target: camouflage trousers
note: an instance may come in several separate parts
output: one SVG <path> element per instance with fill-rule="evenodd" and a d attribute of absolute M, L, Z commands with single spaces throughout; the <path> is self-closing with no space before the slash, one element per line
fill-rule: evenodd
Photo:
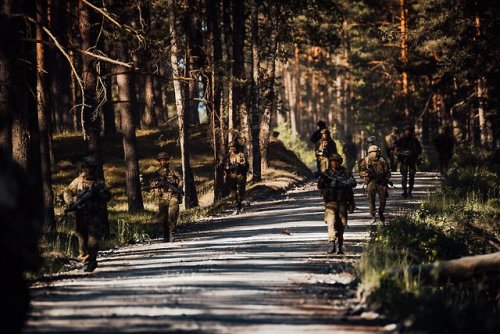
<path fill-rule="evenodd" d="M 381 185 L 374 182 L 370 182 L 367 187 L 367 194 L 368 198 L 370 215 L 373 217 L 375 216 L 376 208 L 375 202 L 377 194 L 379 198 L 379 206 L 378 210 L 379 214 L 383 213 L 385 209 L 387 196 L 388 194 L 388 190 L 387 186 Z"/>
<path fill-rule="evenodd" d="M 96 215 L 87 215 L 77 216 L 76 221 L 76 233 L 79 243 L 79 258 L 84 264 L 96 262 L 98 250 L 98 243 L 102 235 L 102 221 L 99 215 L 95 214 Z"/>
<path fill-rule="evenodd" d="M 164 239 L 170 241 L 170 235 L 175 232 L 177 226 L 177 222 L 179 213 L 179 200 L 177 196 L 173 196 L 170 194 L 166 194 L 165 197 L 159 200 L 159 211 L 158 215 L 159 221 L 162 226 Z"/>
<path fill-rule="evenodd" d="M 328 201 L 330 202 L 325 202 L 325 222 L 328 228 L 328 240 L 333 241 L 337 240 L 341 246 L 343 242 L 343 236 L 346 225 L 347 227 L 348 211 L 348 204 L 345 202 Z"/>
<path fill-rule="evenodd" d="M 319 156 L 315 159 L 317 159 L 317 168 L 318 172 L 323 173 L 327 170 L 329 166 L 328 165 L 328 158 L 323 156 Z"/>
<path fill-rule="evenodd" d="M 238 208 L 241 208 L 242 204 L 243 201 L 245 197 L 246 187 L 246 175 L 238 174 L 230 174 L 227 179 L 229 189 L 230 189 L 231 194 L 230 194 L 232 199 L 237 203 Z"/>
<path fill-rule="evenodd" d="M 395 171 L 397 168 L 397 161 L 396 156 L 394 150 L 387 149 L 386 152 L 388 158 L 390 163 L 390 167 L 391 171 Z"/>
<path fill-rule="evenodd" d="M 402 190 L 406 190 L 408 187 L 411 192 L 414 186 L 414 180 L 416 172 L 416 161 L 401 161 L 400 166 L 400 172 L 402 176 L 402 182 L 401 180 Z"/>

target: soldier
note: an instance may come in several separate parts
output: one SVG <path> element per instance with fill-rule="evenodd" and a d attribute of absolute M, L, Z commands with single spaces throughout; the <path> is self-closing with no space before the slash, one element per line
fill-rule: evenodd
<path fill-rule="evenodd" d="M 95 158 L 88 156 L 83 159 L 81 165 L 81 172 L 79 176 L 73 180 L 65 190 L 63 196 L 66 203 L 70 211 L 75 211 L 76 228 L 75 228 L 79 243 L 79 251 L 80 259 L 83 264 L 82 270 L 86 272 L 91 272 L 95 270 L 97 266 L 98 243 L 103 231 L 103 223 L 102 219 L 104 215 L 105 203 L 109 201 L 111 197 L 111 193 L 107 190 L 103 181 L 97 178 L 97 162 Z"/>
<path fill-rule="evenodd" d="M 377 193 L 379 197 L 379 207 L 378 212 L 380 221 L 385 222 L 384 210 L 386 205 L 386 200 L 388 193 L 388 186 L 390 183 L 391 174 L 389 165 L 386 159 L 380 155 L 380 147 L 373 145 L 368 148 L 368 156 L 363 159 L 360 168 L 360 177 L 364 178 L 367 186 L 367 192 L 369 203 L 370 214 L 372 218 L 372 223 L 376 223 L 375 210 L 375 200 Z"/>
<path fill-rule="evenodd" d="M 347 226 L 348 214 L 353 212 L 355 207 L 354 196 L 352 188 L 356 186 L 356 182 L 354 178 L 348 175 L 346 168 L 342 166 L 342 157 L 336 153 L 329 156 L 329 168 L 325 173 L 320 175 L 318 182 L 318 189 L 320 189 L 325 203 L 325 222 L 328 227 L 328 236 L 329 244 L 328 253 L 335 253 L 337 244 L 338 246 L 337 254 L 343 254 L 343 237 L 344 231 Z"/>
<path fill-rule="evenodd" d="M 326 129 L 327 129 L 326 123 L 323 121 L 318 121 L 317 125 L 318 127 L 318 129 L 312 134 L 310 139 L 313 144 L 316 144 L 321 138 L 321 130 Z"/>
<path fill-rule="evenodd" d="M 397 141 L 395 153 L 400 163 L 400 171 L 402 175 L 402 184 L 403 192 L 402 196 L 405 198 L 412 197 L 412 191 L 414 187 L 414 179 L 416 171 L 416 164 L 422 152 L 422 148 L 420 143 L 413 133 L 413 129 L 410 125 L 406 125 L 403 129 L 403 136 Z"/>
<path fill-rule="evenodd" d="M 346 165 L 348 172 L 348 173 L 352 173 L 352 171 L 356 162 L 358 151 L 357 153 L 357 148 L 354 142 L 351 134 L 346 135 L 346 140 L 344 145 L 343 148 L 346 158 Z"/>
<path fill-rule="evenodd" d="M 242 203 L 245 197 L 245 193 L 247 174 L 249 166 L 244 152 L 241 152 L 237 142 L 234 141 L 229 144 L 229 152 L 224 166 L 226 182 L 231 193 L 231 197 L 236 201 L 236 208 L 233 214 L 238 214 L 243 211 L 243 207 Z"/>
<path fill-rule="evenodd" d="M 159 221 L 163 229 L 163 240 L 166 242 L 173 242 L 176 229 L 179 212 L 179 205 L 182 204 L 182 198 L 184 194 L 182 190 L 182 182 L 180 178 L 170 166 L 168 154 L 163 151 L 156 156 L 160 164 L 160 168 L 154 172 L 150 180 L 150 188 L 153 189 L 155 195 L 158 199 L 158 205 L 159 209 L 158 216 Z"/>
<path fill-rule="evenodd" d="M 315 152 L 317 164 L 317 169 L 318 173 L 324 173 L 328 168 L 328 157 L 332 154 L 337 153 L 336 145 L 334 141 L 331 139 L 329 131 L 326 129 L 321 129 L 321 139 L 315 143 Z"/>
<path fill-rule="evenodd" d="M 3 333 L 20 333 L 25 323 L 29 309 L 30 299 L 28 284 L 25 274 L 29 272 L 34 272 L 39 269 L 42 263 L 38 247 L 38 242 L 42 232 L 43 203 L 39 188 L 32 177 L 4 151 L 0 148 L 0 220 L 2 224 L 2 233 L 0 233 L 0 267 L 3 268 L 0 277 L 0 284 L 3 288 L 2 299 L 3 308 L 0 316 Z M 1 113 L 0 122 L 3 121 Z"/>
<path fill-rule="evenodd" d="M 438 136 L 434 137 L 434 143 L 436 150 L 438 154 L 439 166 L 441 175 L 445 175 L 448 171 L 449 163 L 452 157 L 455 144 L 455 139 L 448 126 L 444 125 L 440 128 Z"/>
<path fill-rule="evenodd" d="M 385 135 L 386 153 L 388 158 L 389 158 L 391 170 L 396 170 L 397 168 L 397 164 L 396 160 L 395 153 L 396 144 L 400 137 L 399 135 L 399 131 L 397 127 L 393 127 L 391 133 L 386 136 Z"/>

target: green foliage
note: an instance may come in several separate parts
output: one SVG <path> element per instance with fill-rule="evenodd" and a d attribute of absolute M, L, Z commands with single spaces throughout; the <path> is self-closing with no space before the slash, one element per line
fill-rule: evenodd
<path fill-rule="evenodd" d="M 495 176 L 498 166 L 463 150 L 454 162 L 454 168 L 444 181 L 442 188 L 430 195 L 416 211 L 396 219 L 388 224 L 374 228 L 358 266 L 362 289 L 369 300 L 397 319 L 405 320 L 414 329 L 421 329 L 434 333 L 468 333 L 472 332 L 493 333 L 498 323 L 498 310 L 495 299 L 498 288 L 498 278 L 474 280 L 461 283 L 442 282 L 430 284 L 408 274 L 408 267 L 412 265 L 456 258 L 468 255 L 482 254 L 496 251 L 492 244 L 499 243 L 500 227 L 498 226 L 499 214 L 498 182 Z"/>
<path fill-rule="evenodd" d="M 313 150 L 308 147 L 306 142 L 300 138 L 300 136 L 293 134 L 291 129 L 287 123 L 283 123 L 277 126 L 273 131 L 277 131 L 280 133 L 279 138 L 283 143 L 285 147 L 297 154 L 301 161 L 311 170 L 315 170 L 316 160 L 315 155 Z"/>

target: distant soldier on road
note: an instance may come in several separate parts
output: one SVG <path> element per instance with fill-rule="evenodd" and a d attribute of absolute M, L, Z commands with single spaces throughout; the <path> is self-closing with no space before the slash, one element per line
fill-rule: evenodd
<path fill-rule="evenodd" d="M 356 163 L 357 159 L 358 151 L 356 145 L 353 141 L 352 134 L 347 134 L 345 143 L 343 147 L 343 151 L 346 157 L 346 167 L 348 171 L 348 173 L 352 173 L 352 171 Z"/>
<path fill-rule="evenodd" d="M 80 259 L 83 264 L 82 270 L 86 272 L 91 272 L 95 270 L 97 265 L 98 242 L 102 238 L 103 230 L 103 220 L 105 207 L 105 203 L 111 199 L 111 193 L 106 187 L 103 181 L 97 178 L 97 161 L 94 157 L 86 156 L 81 163 L 81 172 L 79 176 L 73 180 L 65 190 L 63 196 L 65 201 L 68 206 L 67 211 L 75 211 L 76 234 L 79 241 L 79 251 Z"/>
<path fill-rule="evenodd" d="M 337 152 L 336 143 L 330 138 L 330 132 L 326 129 L 321 129 L 321 139 L 315 143 L 315 152 L 317 164 L 317 169 L 318 173 L 324 173 L 328 168 L 328 157 L 333 154 Z"/>
<path fill-rule="evenodd" d="M 170 166 L 168 153 L 162 152 L 157 155 L 157 159 L 160 164 L 160 168 L 154 172 L 150 180 L 149 188 L 153 189 L 154 193 L 158 199 L 158 205 L 159 209 L 158 216 L 159 221 L 163 228 L 163 240 L 166 242 L 173 242 L 176 229 L 179 212 L 179 205 L 182 204 L 182 198 L 184 194 L 182 190 L 182 182 L 180 178 Z"/>
<path fill-rule="evenodd" d="M 398 128 L 397 127 L 393 127 L 391 133 L 386 136 L 385 137 L 386 153 L 388 158 L 390 162 L 390 166 L 393 171 L 397 169 L 397 163 L 395 154 L 396 144 L 400 137 Z"/>
<path fill-rule="evenodd" d="M 326 123 L 323 121 L 318 121 L 317 123 L 318 129 L 312 134 L 310 139 L 313 144 L 316 144 L 321 138 L 321 130 L 326 129 L 327 129 Z"/>
<path fill-rule="evenodd" d="M 422 148 L 418 139 L 414 136 L 413 129 L 410 125 L 406 125 L 403 129 L 403 136 L 397 141 L 395 153 L 400 163 L 400 170 L 402 177 L 402 186 L 403 192 L 402 196 L 405 198 L 412 197 L 412 193 L 414 186 L 414 179 L 416 172 L 416 164 L 422 152 Z"/>
<path fill-rule="evenodd" d="M 226 182 L 231 193 L 231 198 L 236 201 L 236 208 L 233 214 L 240 214 L 243 210 L 243 201 L 245 197 L 246 182 L 249 165 L 245 154 L 241 150 L 239 145 L 235 140 L 229 144 L 229 153 L 226 159 L 224 166 Z"/>
<path fill-rule="evenodd" d="M 453 152 L 455 144 L 455 139 L 448 126 L 445 125 L 440 128 L 439 133 L 433 140 L 436 150 L 438 154 L 439 166 L 441 175 L 445 175 L 447 173 L 449 166 L 449 162 L 453 156 Z"/>
<path fill-rule="evenodd" d="M 384 213 L 388 191 L 389 180 L 391 176 L 390 168 L 386 159 L 380 155 L 380 147 L 373 145 L 368 148 L 368 156 L 363 159 L 360 168 L 360 177 L 364 178 L 367 186 L 367 193 L 368 197 L 370 214 L 372 218 L 372 223 L 376 222 L 375 210 L 375 202 L 377 193 L 379 197 L 379 207 L 378 212 L 380 221 L 385 223 L 385 218 Z"/>
<path fill-rule="evenodd" d="M 342 158 L 339 154 L 335 153 L 329 157 L 329 168 L 324 173 L 320 175 L 317 186 L 320 190 L 325 203 L 325 222 L 328 227 L 328 236 L 329 244 L 328 253 L 332 253 L 343 254 L 343 235 L 348 223 L 348 210 L 351 214 L 355 209 L 354 196 L 352 188 L 356 187 L 356 182 L 354 178 L 348 174 L 346 168 L 342 166 Z"/>

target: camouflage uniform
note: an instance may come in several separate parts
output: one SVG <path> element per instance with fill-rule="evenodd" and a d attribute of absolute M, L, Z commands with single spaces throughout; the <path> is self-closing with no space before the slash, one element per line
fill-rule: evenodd
<path fill-rule="evenodd" d="M 245 197 L 246 181 L 248 168 L 249 166 L 245 154 L 236 150 L 235 152 L 230 152 L 226 160 L 225 171 L 226 183 L 231 192 L 231 197 L 236 201 L 237 207 L 235 213 L 240 213 L 243 208 L 242 203 Z M 229 146 L 237 148 L 236 144 L 232 144 Z"/>
<path fill-rule="evenodd" d="M 0 236 L 0 266 L 2 270 L 0 277 L 0 284 L 3 288 L 2 299 L 4 306 L 0 316 L 3 333 L 19 333 L 24 325 L 29 308 L 30 296 L 27 282 L 24 273 L 38 270 L 42 262 L 38 248 L 38 242 L 42 229 L 43 206 L 40 189 L 31 177 L 20 165 L 13 161 L 6 152 L 0 149 L 0 220 L 2 224 L 2 232 Z"/>
<path fill-rule="evenodd" d="M 326 128 L 321 131 L 322 136 L 320 140 L 316 142 L 315 147 L 315 152 L 317 163 L 317 169 L 319 173 L 325 172 L 328 168 L 328 157 L 332 154 L 337 153 L 336 145 L 334 141 L 330 137 L 329 132 Z"/>
<path fill-rule="evenodd" d="M 455 144 L 455 139 L 453 135 L 448 128 L 443 126 L 441 129 L 439 134 L 433 140 L 438 156 L 440 172 L 443 176 L 447 173 L 449 166 L 449 162 L 453 156 L 453 152 Z"/>
<path fill-rule="evenodd" d="M 92 168 L 93 172 L 87 174 L 83 172 L 76 178 L 75 178 L 65 190 L 63 195 L 66 204 L 70 205 L 77 201 L 79 197 L 85 189 L 94 187 L 94 191 L 88 201 L 84 202 L 81 207 L 76 210 L 75 215 L 76 224 L 75 231 L 79 241 L 79 257 L 83 264 L 83 271 L 93 271 L 97 266 L 98 241 L 102 238 L 103 230 L 103 219 L 105 208 L 105 203 L 109 201 L 111 197 L 111 193 L 106 188 L 104 183 L 96 178 L 95 173 L 95 164 L 91 162 L 87 163 L 84 161 L 82 168 Z"/>
<path fill-rule="evenodd" d="M 346 139 L 346 142 L 343 148 L 346 158 L 346 167 L 349 173 L 352 173 L 353 168 L 356 163 L 357 155 L 358 154 L 356 145 L 352 140 L 352 136 L 348 136 Z"/>
<path fill-rule="evenodd" d="M 397 168 L 397 163 L 395 154 L 396 144 L 400 137 L 398 131 L 397 127 L 394 127 L 391 133 L 386 136 L 385 135 L 386 152 L 388 159 L 389 157 L 391 171 L 392 170 L 396 170 Z"/>
<path fill-rule="evenodd" d="M 367 186 L 367 195 L 368 197 L 370 214 L 375 222 L 375 202 L 377 193 L 379 197 L 379 207 L 378 211 L 380 220 L 384 223 L 385 219 L 384 212 L 386 204 L 386 200 L 388 195 L 388 182 L 391 176 L 390 168 L 386 159 L 380 156 L 380 149 L 376 146 L 371 146 L 368 151 L 368 153 L 373 152 L 378 152 L 378 156 L 374 158 L 369 155 L 364 158 L 360 166 L 360 177 L 364 178 Z"/>
<path fill-rule="evenodd" d="M 402 181 L 403 197 L 411 196 L 414 185 L 414 179 L 416 172 L 416 164 L 418 159 L 422 152 L 422 148 L 419 140 L 415 137 L 411 134 L 403 135 L 397 142 L 395 151 L 399 161 L 400 161 L 400 170 L 402 177 Z M 411 132 L 411 128 L 405 127 L 405 131 L 410 130 Z"/>
<path fill-rule="evenodd" d="M 331 246 L 328 252 L 331 253 L 335 252 L 336 242 L 338 243 L 338 253 L 343 254 L 343 237 L 344 231 L 348 223 L 348 211 L 352 213 L 355 205 L 352 188 L 356 186 L 356 182 L 353 177 L 349 175 L 346 168 L 340 165 L 342 161 L 338 154 L 333 154 L 329 160 L 336 160 L 340 162 L 338 167 L 334 170 L 330 165 L 326 172 L 320 176 L 317 186 L 320 190 L 325 203 L 325 222 L 328 227 L 328 240 Z M 349 186 L 337 184 L 333 185 L 330 177 L 334 175 L 339 176 L 348 182 Z"/>
<path fill-rule="evenodd" d="M 158 216 L 159 221 L 163 228 L 163 240 L 169 242 L 173 242 L 173 236 L 176 230 L 179 211 L 179 205 L 182 204 L 182 193 L 179 193 L 166 185 L 171 185 L 180 190 L 182 189 L 182 182 L 179 176 L 169 166 L 165 168 L 163 167 L 153 173 L 150 183 L 150 186 L 153 188 L 158 200 L 159 211 Z"/>

